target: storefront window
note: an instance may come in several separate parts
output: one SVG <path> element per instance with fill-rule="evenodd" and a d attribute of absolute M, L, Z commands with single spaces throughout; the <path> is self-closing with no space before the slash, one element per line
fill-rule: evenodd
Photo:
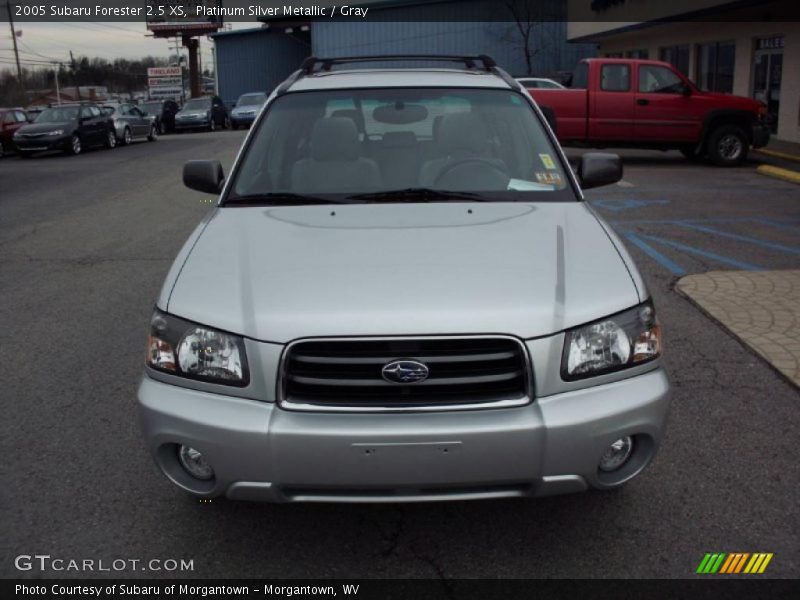
<path fill-rule="evenodd" d="M 647 49 L 637 49 L 626 52 L 626 57 L 633 59 L 649 59 L 649 53 Z"/>
<path fill-rule="evenodd" d="M 687 43 L 686 45 L 678 45 L 660 48 L 660 60 L 671 63 L 675 68 L 688 77 L 689 70 L 690 52 L 690 47 Z"/>
<path fill-rule="evenodd" d="M 708 91 L 732 93 L 733 89 L 733 78 L 735 58 L 735 42 L 717 42 L 713 43 L 697 45 L 697 83 L 700 88 Z"/>

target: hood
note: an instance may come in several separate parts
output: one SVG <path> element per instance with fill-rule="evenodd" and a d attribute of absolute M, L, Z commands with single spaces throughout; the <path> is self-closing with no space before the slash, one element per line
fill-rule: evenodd
<path fill-rule="evenodd" d="M 696 91 L 696 95 L 714 104 L 714 108 L 747 110 L 756 114 L 763 103 L 755 99 L 731 94 L 718 92 Z"/>
<path fill-rule="evenodd" d="M 507 334 L 528 338 L 551 334 L 632 307 L 640 301 L 634 283 L 618 252 L 595 217 L 583 203 L 404 204 L 226 208 L 217 209 L 193 247 L 174 284 L 167 280 L 165 289 L 173 288 L 165 309 L 176 316 L 263 341 L 285 343 L 301 337 L 370 335 Z"/>
<path fill-rule="evenodd" d="M 194 116 L 198 115 L 203 116 L 207 115 L 210 110 L 210 107 L 205 109 L 197 109 L 183 110 L 176 112 L 176 116 L 180 117 L 187 116 Z"/>
<path fill-rule="evenodd" d="M 68 131 L 76 127 L 77 123 L 74 121 L 65 121 L 63 122 L 58 122 L 36 123 L 29 124 L 22 127 L 17 131 L 21 134 L 29 134 L 44 133 L 58 129 L 62 129 Z"/>
<path fill-rule="evenodd" d="M 245 105 L 241 106 L 238 106 L 231 110 L 233 114 L 254 114 L 260 110 L 261 106 L 259 105 Z"/>

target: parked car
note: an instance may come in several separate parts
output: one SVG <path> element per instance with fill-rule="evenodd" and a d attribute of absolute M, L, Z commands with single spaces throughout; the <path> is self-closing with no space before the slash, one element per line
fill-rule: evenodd
<path fill-rule="evenodd" d="M 117 141 L 123 145 L 129 145 L 136 139 L 151 141 L 157 141 L 158 129 L 154 117 L 146 115 L 137 107 L 126 103 L 120 104 L 107 104 L 103 106 L 103 110 L 113 121 Z"/>
<path fill-rule="evenodd" d="M 254 121 L 258 112 L 267 99 L 267 94 L 264 92 L 247 93 L 240 96 L 231 112 L 231 124 L 233 129 L 237 129 L 241 126 L 250 126 Z"/>
<path fill-rule="evenodd" d="M 43 110 L 32 124 L 24 125 L 15 133 L 13 140 L 21 156 L 28 157 L 37 151 L 60 150 L 73 155 L 79 154 L 88 147 L 102 145 L 110 149 L 116 147 L 116 139 L 113 122 L 95 103 L 71 103 L 51 107 Z"/>
<path fill-rule="evenodd" d="M 27 123 L 27 116 L 25 112 L 22 108 L 0 108 L 0 158 L 14 149 L 13 135 L 23 126 Z"/>
<path fill-rule="evenodd" d="M 759 147 L 766 145 L 770 137 L 769 125 L 764 121 L 767 105 L 753 99 L 725 94 L 702 91 L 669 63 L 650 60 L 601 58 L 584 60 L 579 63 L 573 76 L 571 89 L 558 90 L 534 89 L 529 91 L 555 128 L 558 138 L 563 144 L 596 147 L 630 147 L 634 148 L 677 149 L 690 159 L 707 155 L 714 164 L 721 166 L 737 166 L 746 159 L 750 146 Z"/>
<path fill-rule="evenodd" d="M 183 107 L 175 116 L 175 131 L 182 131 L 194 129 L 206 129 L 213 132 L 218 128 L 226 129 L 230 127 L 230 118 L 226 107 L 218 96 L 204 96 L 187 100 Z"/>
<path fill-rule="evenodd" d="M 543 78 L 526 77 L 524 78 L 517 78 L 517 81 L 527 89 L 565 89 L 565 86 L 551 79 Z"/>
<path fill-rule="evenodd" d="M 144 375 L 138 391 L 138 408 L 147 446 L 165 475 L 179 487 L 198 496 L 288 502 L 400 502 L 534 496 L 619 487 L 638 475 L 653 458 L 663 433 L 671 389 L 661 361 L 661 333 L 651 295 L 620 239 L 584 199 L 581 189 L 618 182 L 623 172 L 618 155 L 585 153 L 574 173 L 531 96 L 489 57 L 440 57 L 464 69 L 330 69 L 356 59 L 308 59 L 276 92 L 259 116 L 227 179 L 218 160 L 190 161 L 182 175 L 188 187 L 220 197 L 217 205 L 185 243 L 166 278 L 152 315 Z M 416 59 L 378 56 L 380 61 Z"/>
<path fill-rule="evenodd" d="M 151 101 L 145 102 L 139 106 L 143 113 L 154 117 L 159 134 L 172 133 L 175 129 L 175 116 L 180 109 L 177 103 L 173 100 L 166 100 L 162 101 Z"/>

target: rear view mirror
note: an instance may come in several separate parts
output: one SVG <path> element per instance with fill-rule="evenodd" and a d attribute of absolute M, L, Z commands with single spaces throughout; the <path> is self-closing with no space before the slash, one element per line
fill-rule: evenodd
<path fill-rule="evenodd" d="M 196 160 L 185 163 L 183 173 L 183 179 L 184 185 L 191 189 L 202 192 L 212 194 L 219 194 L 222 188 L 224 181 L 224 173 L 221 164 L 218 160 Z"/>
<path fill-rule="evenodd" d="M 615 183 L 621 180 L 623 175 L 623 171 L 621 158 L 616 154 L 608 153 L 590 152 L 582 155 L 578 166 L 577 174 L 583 190 Z"/>

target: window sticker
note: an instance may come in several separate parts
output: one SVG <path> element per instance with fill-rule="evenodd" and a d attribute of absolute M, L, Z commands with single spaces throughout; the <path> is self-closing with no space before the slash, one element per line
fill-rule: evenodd
<path fill-rule="evenodd" d="M 562 179 L 560 174 L 551 172 L 537 172 L 535 175 L 538 182 L 542 184 L 557 186 L 561 183 Z"/>
<path fill-rule="evenodd" d="M 549 154 L 544 153 L 539 155 L 541 160 L 546 169 L 554 170 L 557 168 L 555 163 L 552 158 Z"/>

